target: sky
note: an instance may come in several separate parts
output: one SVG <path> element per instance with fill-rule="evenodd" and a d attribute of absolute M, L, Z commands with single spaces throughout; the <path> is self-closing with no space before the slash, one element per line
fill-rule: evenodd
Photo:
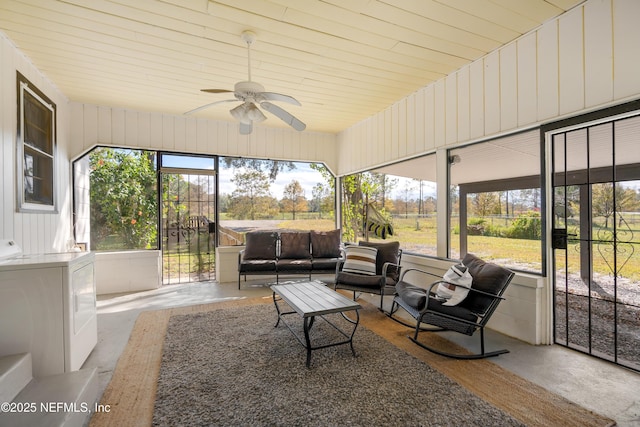
<path fill-rule="evenodd" d="M 310 168 L 309 163 L 295 162 L 296 168 L 290 171 L 286 170 L 278 174 L 276 181 L 272 183 L 270 188 L 272 196 L 278 199 L 282 199 L 285 187 L 295 179 L 300 183 L 308 200 L 312 197 L 313 187 L 320 182 L 324 182 L 321 174 Z M 213 159 L 204 157 L 179 156 L 175 155 L 163 155 L 163 166 L 210 170 L 214 169 Z M 405 189 L 409 188 L 409 197 L 416 200 L 419 196 L 419 183 L 413 179 L 388 175 L 390 177 L 398 180 L 390 195 L 392 199 L 405 199 Z M 231 180 L 234 172 L 234 168 L 221 168 L 219 174 L 219 186 L 221 194 L 230 194 L 236 189 L 235 185 Z M 436 183 L 428 182 L 423 182 L 423 197 L 425 198 L 436 195 Z"/>

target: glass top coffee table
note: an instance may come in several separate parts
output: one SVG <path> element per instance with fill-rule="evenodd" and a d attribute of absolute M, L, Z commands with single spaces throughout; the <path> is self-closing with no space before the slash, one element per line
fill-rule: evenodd
<path fill-rule="evenodd" d="M 298 281 L 272 285 L 273 297 L 278 317 L 275 327 L 282 321 L 289 329 L 297 339 L 307 350 L 306 366 L 310 368 L 311 351 L 344 344 L 349 344 L 354 358 L 356 354 L 353 345 L 353 337 L 359 323 L 359 310 L 361 306 L 357 303 L 329 288 L 323 282 L 311 280 L 312 281 Z M 338 331 L 345 339 L 333 342 L 316 345 L 311 344 L 310 332 L 314 324 L 316 317 L 320 317 Z M 304 338 L 301 337 L 283 317 L 291 314 L 297 314 L 303 318 Z M 325 315 L 339 313 L 349 323 L 354 327 L 346 332 Z M 349 317 L 344 313 L 355 310 L 355 320 Z M 293 311 L 287 311 L 281 300 L 285 302 Z"/>

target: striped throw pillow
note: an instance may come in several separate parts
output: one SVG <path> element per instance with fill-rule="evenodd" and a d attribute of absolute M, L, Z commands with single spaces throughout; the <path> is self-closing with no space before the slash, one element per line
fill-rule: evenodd
<path fill-rule="evenodd" d="M 376 264 L 377 248 L 361 246 L 347 246 L 345 251 L 346 253 L 346 259 L 342 271 L 346 272 L 369 275 L 376 275 Z"/>

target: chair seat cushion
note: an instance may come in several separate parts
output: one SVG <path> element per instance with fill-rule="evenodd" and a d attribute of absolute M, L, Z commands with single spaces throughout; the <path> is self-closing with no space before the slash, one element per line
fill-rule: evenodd
<path fill-rule="evenodd" d="M 337 263 L 339 262 L 339 258 L 315 258 L 315 256 L 312 260 L 312 269 L 315 270 L 331 271 L 335 271 Z"/>
<path fill-rule="evenodd" d="M 311 271 L 311 267 L 312 267 L 310 259 L 279 259 L 277 262 L 277 271 Z"/>
<path fill-rule="evenodd" d="M 275 261 L 271 260 L 245 260 L 240 263 L 239 268 L 240 273 L 244 272 L 275 271 L 276 269 L 276 265 Z"/>
<path fill-rule="evenodd" d="M 336 281 L 337 287 L 342 284 L 353 286 L 363 287 L 380 288 L 384 282 L 382 276 L 375 276 L 352 273 L 342 271 L 337 274 Z"/>
<path fill-rule="evenodd" d="M 423 309 L 426 304 L 427 294 L 427 290 L 414 285 L 412 285 L 403 281 L 401 281 L 396 284 L 396 294 L 406 303 L 410 306 L 419 311 Z"/>

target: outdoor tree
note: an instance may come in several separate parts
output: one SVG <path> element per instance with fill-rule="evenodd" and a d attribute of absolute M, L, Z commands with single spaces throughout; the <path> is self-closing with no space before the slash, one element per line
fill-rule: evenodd
<path fill-rule="evenodd" d="M 415 188 L 412 184 L 411 186 L 411 181 L 406 180 L 404 187 L 402 190 L 402 197 L 404 208 L 404 213 L 406 219 L 408 216 L 410 206 L 411 202 L 411 195 L 415 189 Z"/>
<path fill-rule="evenodd" d="M 307 211 L 308 207 L 304 191 L 299 181 L 293 180 L 284 188 L 282 203 L 283 211 L 292 213 L 293 220 L 296 220 L 296 213 Z"/>
<path fill-rule="evenodd" d="M 232 167 L 239 170 L 249 170 L 258 171 L 266 174 L 265 177 L 268 177 L 269 181 L 273 182 L 279 173 L 286 170 L 290 171 L 296 168 L 295 163 L 290 161 L 267 160 L 244 158 L 222 157 L 221 159 L 223 164 L 228 168 Z"/>
<path fill-rule="evenodd" d="M 364 236 L 364 218 L 366 205 L 375 194 L 378 189 L 379 182 L 374 179 L 370 173 L 360 173 L 346 176 L 342 180 L 343 184 L 342 188 L 343 194 L 342 212 L 343 216 L 342 233 L 345 241 L 354 241 L 360 236 Z"/>
<path fill-rule="evenodd" d="M 242 219 L 248 219 L 252 220 L 270 217 L 278 211 L 277 203 L 270 193 L 270 186 L 266 173 L 256 170 L 249 169 L 244 171 L 236 171 L 231 181 L 237 186 L 231 195 L 229 203 L 228 212 L 233 218 Z"/>
<path fill-rule="evenodd" d="M 469 196 L 471 200 L 471 210 L 472 214 L 478 216 L 483 217 L 500 212 L 500 201 L 498 193 L 494 192 L 485 192 L 481 193 L 470 194 Z"/>
<path fill-rule="evenodd" d="M 609 220 L 615 212 L 634 211 L 640 207 L 636 190 L 629 188 L 625 188 L 619 184 L 614 186 L 612 183 L 605 183 L 601 184 L 596 184 L 592 185 L 592 199 L 593 213 L 594 217 L 604 217 L 605 223 L 603 228 L 609 228 Z"/>
<path fill-rule="evenodd" d="M 90 153 L 90 186 L 91 250 L 97 250 L 108 236 L 113 236 L 114 245 L 121 249 L 137 249 L 154 247 L 157 242 L 157 190 L 155 164 L 155 153 L 137 150 L 118 150 L 107 148 L 99 148 Z"/>
<path fill-rule="evenodd" d="M 326 185 L 322 183 L 317 183 L 312 190 L 312 198 L 310 202 L 310 211 L 314 212 L 318 212 L 320 218 L 322 218 L 323 213 L 326 212 L 330 215 L 333 213 L 334 207 L 334 202 L 333 191 Z"/>

